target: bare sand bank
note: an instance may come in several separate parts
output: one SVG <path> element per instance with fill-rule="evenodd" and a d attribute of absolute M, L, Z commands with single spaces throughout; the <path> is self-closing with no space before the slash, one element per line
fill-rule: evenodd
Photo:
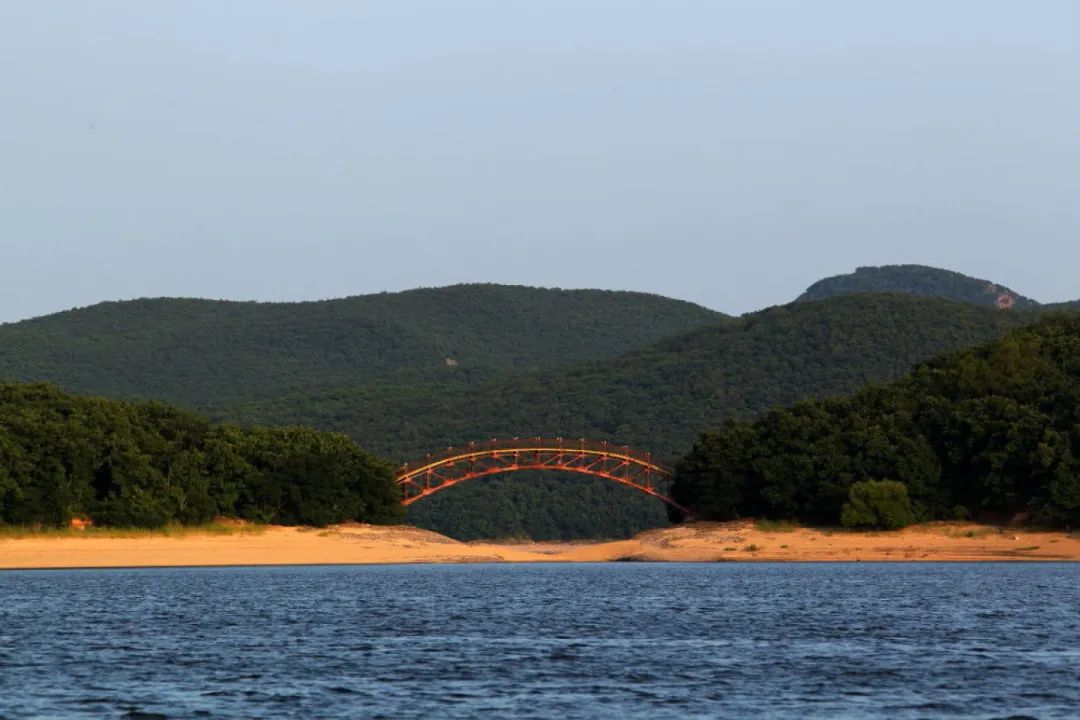
<path fill-rule="evenodd" d="M 406 526 L 386 527 L 352 524 L 323 529 L 271 527 L 257 533 L 215 534 L 194 533 L 177 536 L 108 537 L 97 534 L 0 538 L 0 569 L 305 564 L 446 563 L 483 562 L 718 561 L 1080 561 L 1080 533 L 1046 532 L 955 523 L 933 523 L 894 532 L 860 533 L 801 528 L 786 529 L 746 522 L 732 523 L 701 523 L 649 531 L 628 540 L 602 542 L 513 544 L 490 542 L 463 543 L 435 533 Z"/>

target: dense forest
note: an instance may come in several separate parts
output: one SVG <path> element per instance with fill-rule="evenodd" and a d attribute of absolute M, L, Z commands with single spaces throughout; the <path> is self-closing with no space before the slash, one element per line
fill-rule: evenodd
<path fill-rule="evenodd" d="M 231 409 L 229 418 L 256 423 L 309 423 L 348 434 L 381 455 L 403 462 L 432 449 L 493 437 L 537 435 L 579 437 L 628 443 L 673 461 L 688 450 L 697 434 L 729 418 L 751 418 L 768 408 L 810 398 L 855 391 L 868 383 L 892 380 L 933 355 L 996 338 L 1032 319 L 1020 314 L 933 299 L 896 295 L 861 295 L 776 308 L 678 335 L 609 361 L 584 364 L 550 372 L 524 373 L 468 388 L 448 386 L 387 387 L 376 390 L 340 388 Z M 461 538 L 522 534 L 524 524 L 535 538 L 570 537 L 565 528 L 592 528 L 584 537 L 615 537 L 664 523 L 664 506 L 643 494 L 619 488 L 601 508 L 593 502 L 608 481 L 569 476 L 531 479 L 501 478 L 489 483 L 468 483 L 409 507 L 409 522 Z M 543 499 L 545 512 L 565 519 L 565 526 L 536 527 L 537 499 Z"/>
<path fill-rule="evenodd" d="M 245 428 L 212 425 L 200 417 L 159 404 L 133 404 L 117 401 L 74 397 L 46 384 L 1 384 L 0 389 L 0 523 L 64 526 L 73 518 L 87 518 L 105 526 L 158 527 L 173 522 L 196 525 L 222 515 L 269 523 L 321 525 L 348 520 L 390 524 L 401 520 L 400 496 L 388 465 L 361 450 L 345 436 L 299 428 Z"/>
<path fill-rule="evenodd" d="M 855 293 L 902 293 L 930 297 L 935 297 L 997 308 L 1032 309 L 1039 306 L 1037 302 L 1025 297 L 1006 287 L 951 271 L 919 265 L 893 265 L 877 267 L 860 267 L 853 273 L 829 277 L 814 283 L 799 297 L 798 301 L 818 300 Z"/>
<path fill-rule="evenodd" d="M 565 364 L 609 358 L 725 316 L 690 303 L 641 293 L 588 290 L 561 290 L 491 285 L 461 285 L 315 302 L 291 303 L 251 303 L 181 299 L 152 299 L 109 303 L 0 326 L 0 380 L 52 382 L 71 392 L 129 399 L 153 399 L 203 411 L 216 411 L 241 401 L 251 401 L 345 385 L 359 389 L 406 385 L 468 384 L 489 379 L 496 373 L 546 369 Z"/>
<path fill-rule="evenodd" d="M 923 363 L 900 381 L 865 389 L 851 396 L 809 401 L 768 412 L 753 421 L 730 420 L 702 436 L 679 465 L 673 493 L 680 502 L 694 508 L 699 518 L 720 520 L 749 516 L 791 519 L 814 524 L 840 524 L 867 527 L 897 527 L 915 521 L 946 518 L 1007 519 L 1019 515 L 1043 524 L 1080 524 L 1080 316 L 1058 314 L 997 341 Z"/>
<path fill-rule="evenodd" d="M 120 398 L 152 398 L 175 403 L 224 424 L 305 426 L 343 433 L 365 448 L 398 464 L 436 448 L 494 437 L 538 435 L 591 438 L 633 444 L 672 462 L 689 450 L 697 434 L 730 419 L 751 419 L 769 408 L 847 392 L 897 378 L 928 357 L 995 339 L 1035 319 L 1041 309 L 1003 311 L 966 302 L 911 296 L 920 289 L 909 282 L 906 294 L 845 294 L 773 308 L 734 319 L 691 304 L 644 294 L 471 285 L 307 303 L 239 303 L 193 300 L 147 300 L 106 304 L 0 327 L 0 378 L 54 381 L 65 389 Z M 538 538 L 618 537 L 665 522 L 665 511 L 658 501 L 605 481 L 577 476 L 530 474 L 469 483 L 411 506 L 407 521 L 461 538 L 526 535 Z M 921 268 L 962 288 L 986 290 L 987 282 Z"/>
<path fill-rule="evenodd" d="M 548 540 L 629 537 L 645 529 L 664 526 L 669 523 L 663 503 L 636 490 L 610 481 L 582 475 L 527 471 L 473 480 L 409 506 L 406 520 L 409 524 L 435 528 L 440 532 L 461 540 L 496 538 Z"/>

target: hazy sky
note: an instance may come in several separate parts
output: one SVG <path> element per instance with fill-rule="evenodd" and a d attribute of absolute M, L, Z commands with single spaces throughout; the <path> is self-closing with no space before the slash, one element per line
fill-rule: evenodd
<path fill-rule="evenodd" d="M 248 0 L 0 0 L 0 322 L 109 299 L 171 295 L 251 299 L 311 299 L 470 281 L 654 291 L 735 313 L 787 301 L 817 278 L 866 264 L 919 261 L 991 278 L 1044 301 L 1080 298 L 1080 3 L 1075 0 L 451 0 L 413 1 Z"/>

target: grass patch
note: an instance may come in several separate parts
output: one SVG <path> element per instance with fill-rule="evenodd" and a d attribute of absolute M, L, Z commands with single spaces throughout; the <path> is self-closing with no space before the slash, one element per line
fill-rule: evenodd
<path fill-rule="evenodd" d="M 264 524 L 229 521 L 221 521 L 195 525 L 170 524 L 160 528 L 89 527 L 82 529 L 67 527 L 0 525 L 0 539 L 43 538 L 135 538 L 180 537 L 203 535 L 216 535 L 220 536 L 261 534 L 267 530 L 268 526 Z"/>
<path fill-rule="evenodd" d="M 1022 552 L 1025 551 L 1030 551 L 1039 550 L 1041 546 L 1027 546 L 1029 547 L 1016 548 L 1016 551 Z"/>
<path fill-rule="evenodd" d="M 756 552 L 762 548 L 755 544 L 748 544 L 744 549 L 744 551 L 749 552 Z"/>
<path fill-rule="evenodd" d="M 790 532 L 795 531 L 801 528 L 800 524 L 785 520 L 776 520 L 760 519 L 755 522 L 755 528 L 760 531 L 767 532 Z"/>
<path fill-rule="evenodd" d="M 733 552 L 737 550 L 737 548 L 733 547 L 727 547 L 723 548 L 724 553 L 725 552 Z"/>

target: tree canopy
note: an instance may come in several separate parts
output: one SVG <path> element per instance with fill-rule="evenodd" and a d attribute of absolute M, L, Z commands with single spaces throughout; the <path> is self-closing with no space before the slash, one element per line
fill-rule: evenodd
<path fill-rule="evenodd" d="M 282 524 L 322 525 L 348 520 L 387 523 L 401 520 L 400 496 L 389 465 L 366 453 L 345 436 L 300 428 L 243 428 L 211 424 L 203 418 L 159 404 L 139 404 L 71 396 L 45 384 L 0 384 L 0 523 L 64 526 L 74 517 L 89 517 L 97 524 L 153 528 L 172 522 L 199 524 L 221 515 Z"/>
<path fill-rule="evenodd" d="M 851 396 L 808 401 L 768 412 L 752 421 L 729 420 L 714 431 L 703 434 L 679 465 L 673 493 L 678 502 L 693 508 L 700 518 L 721 520 L 749 516 L 792 519 L 815 524 L 896 525 L 882 514 L 921 520 L 967 517 L 1003 520 L 1020 514 L 1042 523 L 1080 524 L 1080 317 L 1062 314 L 1049 317 L 989 344 L 943 356 L 918 366 L 912 373 L 891 384 L 870 387 Z M 910 504 L 900 496 L 896 483 L 903 487 Z"/>
<path fill-rule="evenodd" d="M 494 285 L 460 285 L 313 302 L 264 303 L 168 298 L 111 302 L 0 326 L 0 378 L 11 381 L 50 381 L 72 392 L 140 400 L 158 400 L 206 412 L 217 412 L 236 404 L 348 385 L 361 391 L 384 387 L 471 384 L 504 372 L 527 371 L 613 357 L 675 333 L 721 319 L 725 316 L 691 303 L 642 293 L 589 290 L 564 290 Z"/>
<path fill-rule="evenodd" d="M 379 388 L 339 387 L 234 407 L 223 418 L 255 423 L 309 423 L 348 434 L 377 453 L 400 462 L 423 456 L 427 451 L 495 437 L 536 436 L 584 437 L 636 446 L 672 463 L 689 449 L 698 433 L 734 418 L 747 420 L 768 409 L 805 399 L 855 391 L 869 383 L 892 380 L 932 355 L 993 339 L 1032 320 L 1031 316 L 935 299 L 895 295 L 860 295 L 779 307 L 683 333 L 619 357 L 548 371 L 522 372 L 469 386 L 445 385 L 386 386 Z M 457 537 L 485 537 L 528 533 L 544 538 L 616 537 L 665 523 L 665 508 L 658 501 L 630 490 L 611 495 L 603 506 L 594 503 L 608 481 L 550 477 L 544 478 L 500 478 L 488 483 L 469 482 L 409 507 L 409 522 Z M 539 523 L 538 516 L 569 519 Z"/>

